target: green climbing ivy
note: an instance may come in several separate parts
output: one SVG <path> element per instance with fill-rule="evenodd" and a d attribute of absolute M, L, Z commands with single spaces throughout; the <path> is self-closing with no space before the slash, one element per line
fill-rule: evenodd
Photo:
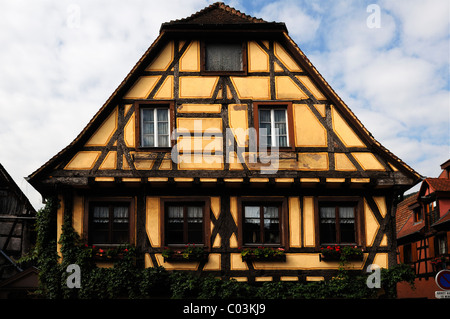
<path fill-rule="evenodd" d="M 162 267 L 146 268 L 137 266 L 137 253 L 134 247 L 128 246 L 106 251 L 85 244 L 72 227 L 72 215 L 65 215 L 59 241 L 62 260 L 57 253 L 56 230 L 56 216 L 59 203 L 56 198 L 48 198 L 44 208 L 38 211 L 36 225 L 37 243 L 32 252 L 22 260 L 28 262 L 34 260 L 39 270 L 40 285 L 37 293 L 40 297 L 53 299 L 62 298 L 96 299 L 131 298 L 200 298 L 227 299 L 231 298 L 296 299 L 351 298 L 377 298 L 379 291 L 367 287 L 366 282 L 367 276 L 347 271 L 344 266 L 346 261 L 342 261 L 337 276 L 327 281 L 317 282 L 268 282 L 257 284 L 218 279 L 214 277 L 185 272 L 169 272 Z M 381 275 L 381 283 L 386 298 L 395 298 L 395 285 L 401 281 L 414 282 L 414 272 L 406 264 L 388 269 L 383 269 Z M 68 288 L 66 282 L 70 274 L 66 270 L 69 264 L 77 264 L 81 271 L 81 288 Z M 115 262 L 112 268 L 99 268 L 96 263 L 96 257 Z"/>

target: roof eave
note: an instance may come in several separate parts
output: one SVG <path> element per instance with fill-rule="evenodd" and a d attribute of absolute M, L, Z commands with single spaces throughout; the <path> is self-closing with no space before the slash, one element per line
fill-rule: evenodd
<path fill-rule="evenodd" d="M 266 22 L 264 23 L 233 23 L 203 24 L 181 23 L 164 23 L 161 25 L 160 32 L 177 32 L 184 33 L 194 31 L 207 33 L 212 31 L 225 32 L 229 31 L 252 32 L 256 31 L 279 32 L 288 32 L 287 28 L 285 23 L 277 22 Z"/>

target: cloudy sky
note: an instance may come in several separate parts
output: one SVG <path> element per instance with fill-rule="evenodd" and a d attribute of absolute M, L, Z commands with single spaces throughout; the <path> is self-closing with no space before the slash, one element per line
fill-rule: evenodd
<path fill-rule="evenodd" d="M 161 1 L 127 0 L 88 1 L 82 0 L 0 0 L 0 161 L 35 206 L 41 208 L 41 196 L 23 179 L 33 172 L 73 140 L 108 98 L 158 35 L 161 23 L 186 17 L 214 2 L 201 0 L 169 0 Z M 449 94 L 450 40 L 450 8 L 448 0 L 423 1 L 419 0 L 362 1 L 358 0 L 284 0 L 272 1 L 250 0 L 233 0 L 226 3 L 247 14 L 270 21 L 285 22 L 291 36 L 319 71 L 378 141 L 424 176 L 435 177 L 440 173 L 440 165 L 450 158 L 450 98 Z"/>

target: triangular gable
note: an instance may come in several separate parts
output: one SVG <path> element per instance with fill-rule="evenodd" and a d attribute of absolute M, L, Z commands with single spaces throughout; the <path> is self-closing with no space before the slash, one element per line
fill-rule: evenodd
<path fill-rule="evenodd" d="M 273 55 L 266 40 L 249 41 L 250 62 L 252 56 L 260 57 L 257 64 L 249 64 L 249 75 L 254 72 L 268 71 L 268 60 L 271 53 L 275 60 L 275 98 L 270 91 L 270 80 L 268 76 L 241 77 L 231 75 L 229 81 L 223 81 L 217 76 L 198 76 L 180 77 L 177 92 L 179 98 L 218 99 L 224 96 L 233 97 L 239 105 L 241 99 L 266 100 L 273 98 L 280 100 L 311 100 L 314 104 L 304 103 L 293 105 L 293 112 L 298 128 L 294 136 L 296 147 L 326 147 L 330 137 L 333 141 L 334 167 L 329 167 L 327 153 L 317 153 L 303 154 L 295 165 L 287 161 L 285 168 L 309 169 L 347 171 L 401 171 L 416 182 L 420 179 L 420 175 L 381 145 L 373 137 L 323 78 L 285 31 L 278 30 L 278 36 L 274 42 Z M 169 26 L 189 24 L 195 25 L 214 16 L 221 15 L 223 23 L 236 23 L 265 24 L 263 20 L 254 18 L 241 13 L 221 3 L 217 3 L 187 18 L 164 24 L 160 35 L 139 61 L 112 95 L 77 138 L 67 147 L 30 176 L 31 181 L 61 161 L 65 169 L 89 170 L 108 169 L 148 169 L 154 164 L 150 160 L 139 168 L 132 163 L 131 154 L 122 145 L 118 148 L 117 141 L 123 137 L 117 128 L 124 129 L 123 136 L 126 147 L 134 147 L 134 115 L 132 104 L 127 104 L 124 109 L 118 108 L 119 101 L 141 99 L 173 100 L 175 87 L 173 75 L 169 75 L 176 62 L 183 72 L 199 72 L 199 41 L 175 41 L 163 31 Z M 106 147 L 106 151 L 92 148 L 88 150 L 77 150 L 76 145 Z M 332 121 L 332 131 L 327 131 L 327 115 Z M 329 100 L 330 115 L 327 114 L 325 100 Z M 184 85 L 184 81 L 189 81 L 191 85 Z M 294 74 L 301 71 L 301 75 Z M 110 147 L 116 146 L 117 150 Z"/>

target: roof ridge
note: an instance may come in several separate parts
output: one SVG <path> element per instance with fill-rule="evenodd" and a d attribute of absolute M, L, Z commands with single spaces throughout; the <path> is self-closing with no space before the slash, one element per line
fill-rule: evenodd
<path fill-rule="evenodd" d="M 228 13 L 238 17 L 249 21 L 255 23 L 263 23 L 268 22 L 261 18 L 257 18 L 246 14 L 228 5 L 223 2 L 216 2 L 212 4 L 185 18 L 173 20 L 166 22 L 169 24 L 174 23 L 178 23 L 187 22 L 195 19 L 215 9 L 220 9 Z"/>

